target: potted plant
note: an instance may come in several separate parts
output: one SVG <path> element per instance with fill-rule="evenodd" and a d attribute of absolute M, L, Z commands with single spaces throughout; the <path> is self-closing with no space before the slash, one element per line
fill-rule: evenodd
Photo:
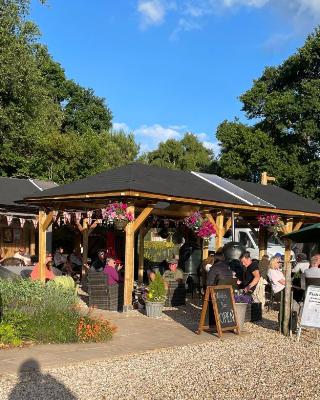
<path fill-rule="evenodd" d="M 129 221 L 130 222 L 134 220 L 134 215 L 129 211 L 127 211 L 128 205 L 125 203 L 120 202 L 116 202 L 114 203 L 110 203 L 103 211 L 103 217 L 105 220 L 106 218 L 109 223 L 113 223 L 116 230 L 123 230 Z"/>
<path fill-rule="evenodd" d="M 146 306 L 146 313 L 148 317 L 158 318 L 162 316 L 162 311 L 166 298 L 166 293 L 165 284 L 163 279 L 159 271 L 155 276 L 154 280 L 150 283 L 147 289 L 145 302 Z"/>
<path fill-rule="evenodd" d="M 272 234 L 276 236 L 280 233 L 282 232 L 283 224 L 279 216 L 275 214 L 262 214 L 257 217 L 258 222 L 259 224 L 259 228 L 265 229 Z"/>
<path fill-rule="evenodd" d="M 243 328 L 243 326 L 245 321 L 247 306 L 252 303 L 252 298 L 250 295 L 246 294 L 235 294 L 234 298 L 235 302 L 235 308 L 239 325 L 240 332 Z"/>

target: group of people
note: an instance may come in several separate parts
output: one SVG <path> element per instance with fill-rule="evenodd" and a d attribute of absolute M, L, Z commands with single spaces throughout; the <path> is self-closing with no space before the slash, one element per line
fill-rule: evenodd
<path fill-rule="evenodd" d="M 123 282 L 123 278 L 122 274 L 123 266 L 120 260 L 114 258 L 109 256 L 105 250 L 102 249 L 98 251 L 98 256 L 96 260 L 92 263 L 91 268 L 93 270 L 99 272 L 103 271 L 106 275 L 107 280 L 107 284 L 110 286 L 118 285 Z"/>

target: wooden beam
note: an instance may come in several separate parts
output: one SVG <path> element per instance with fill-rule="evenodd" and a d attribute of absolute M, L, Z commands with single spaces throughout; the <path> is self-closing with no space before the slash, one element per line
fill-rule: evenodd
<path fill-rule="evenodd" d="M 82 232 L 81 230 L 82 236 L 83 251 L 82 258 L 82 279 L 84 279 L 87 269 L 86 264 L 87 266 L 88 256 L 88 248 L 89 236 L 89 232 L 88 219 L 86 218 L 83 219 Z"/>
<path fill-rule="evenodd" d="M 297 222 L 294 227 L 293 230 L 293 232 L 295 232 L 299 230 L 303 224 L 305 222 L 302 220 L 298 222 Z"/>
<path fill-rule="evenodd" d="M 46 231 L 52 222 L 53 218 L 53 213 L 52 211 L 47 214 L 45 219 L 43 223 L 43 229 Z"/>
<path fill-rule="evenodd" d="M 259 255 L 259 260 L 261 260 L 263 256 L 267 254 L 268 233 L 267 229 L 260 226 L 258 236 Z"/>
<path fill-rule="evenodd" d="M 134 277 L 134 222 L 129 222 L 125 229 L 126 238 L 125 239 L 125 269 L 124 292 L 124 303 L 123 310 L 124 312 L 132 310 L 132 296 Z M 131 203 L 128 207 L 127 211 L 132 213 L 134 216 L 134 207 Z"/>
<path fill-rule="evenodd" d="M 135 220 L 134 219 L 133 226 L 133 231 L 136 232 L 139 228 L 141 225 L 151 213 L 155 207 L 151 206 L 143 209 L 143 210 Z"/>
<path fill-rule="evenodd" d="M 143 280 L 144 270 L 144 240 L 146 233 L 147 235 L 148 230 L 145 226 L 141 226 L 139 234 L 139 256 L 138 275 L 138 280 L 139 284 L 142 284 Z"/>
<path fill-rule="evenodd" d="M 233 218 L 229 217 L 224 226 L 224 235 L 231 227 L 232 223 L 232 219 Z"/>
<path fill-rule="evenodd" d="M 215 242 L 215 249 L 217 250 L 221 247 L 223 246 L 224 226 L 224 213 L 222 212 L 218 212 L 217 215 L 216 220 L 217 228 Z"/>
<path fill-rule="evenodd" d="M 285 239 L 285 248 L 284 261 L 285 279 L 286 283 L 285 288 L 284 312 L 283 315 L 282 330 L 284 335 L 289 336 L 290 332 L 290 327 L 291 305 L 291 272 L 292 268 L 290 260 L 291 260 L 291 251 L 292 241 L 288 239 Z M 293 229 L 293 219 L 291 218 L 286 220 L 286 229 L 287 233 L 291 233 Z"/>
<path fill-rule="evenodd" d="M 30 255 L 33 256 L 35 255 L 35 229 L 33 223 L 32 223 L 30 227 Z"/>
<path fill-rule="evenodd" d="M 211 215 L 213 214 L 207 213 L 206 212 L 205 216 L 214 227 L 216 231 L 218 230 L 216 222 L 213 216 Z"/>
<path fill-rule="evenodd" d="M 268 172 L 262 172 L 261 177 L 261 184 L 264 185 L 268 185 L 269 180 L 270 181 L 274 181 L 276 180 L 275 177 L 268 176 L 267 173 Z"/>
<path fill-rule="evenodd" d="M 47 216 L 45 212 L 46 211 L 39 211 L 39 222 L 38 226 L 39 226 L 38 232 L 39 236 L 39 267 L 39 279 L 44 282 L 45 280 L 45 272 L 46 250 L 46 232 L 45 225 Z"/>

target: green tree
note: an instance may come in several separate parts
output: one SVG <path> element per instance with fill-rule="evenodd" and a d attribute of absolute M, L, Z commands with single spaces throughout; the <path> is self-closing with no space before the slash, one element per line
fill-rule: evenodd
<path fill-rule="evenodd" d="M 303 47 L 277 67 L 267 67 L 261 77 L 254 81 L 252 88 L 243 94 L 240 98 L 243 103 L 243 108 L 248 118 L 254 121 L 254 125 L 250 127 L 234 122 L 225 122 L 219 126 L 217 136 L 221 143 L 222 149 L 220 164 L 221 171 L 225 176 L 257 181 L 261 172 L 265 169 L 270 174 L 276 176 L 278 184 L 287 189 L 311 198 L 320 198 L 318 179 L 315 173 L 319 170 L 320 134 L 320 74 L 320 31 L 318 27 L 307 39 Z"/>
<path fill-rule="evenodd" d="M 149 164 L 173 169 L 201 171 L 207 170 L 213 162 L 213 152 L 205 147 L 193 133 L 186 133 L 181 140 L 170 139 L 165 142 L 160 142 L 158 149 L 145 154 L 141 157 L 141 161 Z"/>

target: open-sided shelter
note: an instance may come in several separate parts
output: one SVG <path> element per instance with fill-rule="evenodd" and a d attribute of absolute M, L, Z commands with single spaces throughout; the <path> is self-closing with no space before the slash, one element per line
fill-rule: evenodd
<path fill-rule="evenodd" d="M 136 163 L 103 172 L 99 174 L 48 190 L 25 198 L 25 202 L 31 205 L 41 207 L 39 214 L 39 260 L 44 266 L 45 250 L 45 232 L 52 220 L 54 210 L 89 211 L 105 207 L 108 202 L 122 200 L 129 204 L 129 209 L 135 216 L 135 220 L 126 226 L 124 308 L 130 310 L 132 299 L 132 293 L 134 277 L 134 236 L 140 231 L 141 239 L 145 234 L 144 224 L 148 216 L 152 214 L 161 216 L 182 218 L 195 211 L 200 211 L 212 222 L 216 230 L 216 247 L 221 246 L 225 231 L 231 227 L 231 213 L 235 212 L 245 218 L 255 219 L 258 214 L 265 213 L 279 214 L 284 222 L 283 229 L 285 233 L 289 233 L 300 228 L 304 221 L 316 222 L 320 220 L 320 205 L 316 202 L 302 197 L 273 185 L 266 185 L 223 179 L 215 175 L 174 170 Z M 88 235 L 95 226 L 90 226 L 88 219 L 84 218 L 81 228 L 84 242 L 84 252 L 87 251 Z M 261 237 L 260 243 L 261 255 L 266 249 L 266 237 Z M 286 250 L 287 262 L 290 258 L 290 247 L 288 242 Z M 143 254 L 143 240 L 140 240 L 139 255 Z M 142 258 L 138 263 L 141 270 Z"/>

